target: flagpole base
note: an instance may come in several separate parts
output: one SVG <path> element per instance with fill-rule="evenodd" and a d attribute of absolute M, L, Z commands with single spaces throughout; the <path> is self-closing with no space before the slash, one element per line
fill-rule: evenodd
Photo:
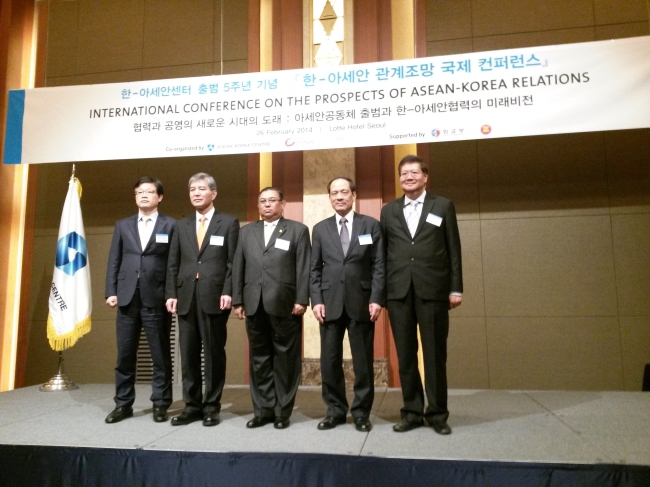
<path fill-rule="evenodd" d="M 64 374 L 56 374 L 46 383 L 42 385 L 38 390 L 42 392 L 47 392 L 66 391 L 79 389 L 79 386 L 77 385 Z"/>

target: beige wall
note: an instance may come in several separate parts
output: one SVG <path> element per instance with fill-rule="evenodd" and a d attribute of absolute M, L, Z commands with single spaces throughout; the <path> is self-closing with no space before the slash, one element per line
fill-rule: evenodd
<path fill-rule="evenodd" d="M 247 3 L 235 0 L 180 0 L 163 2 L 150 0 L 53 1 L 49 5 L 48 43 L 46 77 L 48 86 L 117 82 L 247 72 Z M 192 213 L 187 188 L 188 177 L 199 171 L 209 172 L 216 178 L 218 186 L 217 209 L 238 217 L 243 223 L 246 219 L 246 155 L 77 163 L 76 173 L 83 185 L 82 208 L 89 251 L 93 294 L 93 330 L 64 354 L 65 370 L 72 379 L 81 383 L 113 383 L 116 352 L 114 312 L 104 304 L 104 282 L 108 252 L 115 221 L 135 213 L 132 185 L 140 176 L 149 175 L 161 179 L 166 191 L 159 210 L 177 219 Z M 56 372 L 57 354 L 50 349 L 46 339 L 47 304 L 54 261 L 54 252 L 63 203 L 72 164 L 50 164 L 38 167 L 38 180 L 28 348 L 25 385 L 46 381 Z M 229 326 L 227 383 L 242 384 L 245 377 L 245 330 L 242 322 L 230 319 Z"/>
<path fill-rule="evenodd" d="M 458 208 L 463 248 L 465 293 L 463 306 L 452 313 L 449 358 L 450 387 L 473 388 L 640 390 L 644 366 L 650 359 L 650 129 L 442 143 L 430 145 L 432 191 L 452 199 Z M 647 0 L 550 0 L 543 2 L 528 0 L 427 0 L 427 54 L 434 55 L 600 40 L 650 34 Z"/>

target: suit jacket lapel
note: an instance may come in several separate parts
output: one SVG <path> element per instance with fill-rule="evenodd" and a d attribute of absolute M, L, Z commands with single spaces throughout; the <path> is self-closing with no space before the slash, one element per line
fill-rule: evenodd
<path fill-rule="evenodd" d="M 188 217 L 187 222 L 187 235 L 191 248 L 195 249 L 198 255 L 199 251 L 197 237 L 197 225 L 196 214 L 194 214 L 193 217 Z"/>
<path fill-rule="evenodd" d="M 337 224 L 336 216 L 332 216 L 331 218 L 327 220 L 326 227 L 331 238 L 333 243 L 334 247 L 337 248 L 342 259 L 346 258 L 345 257 L 342 247 L 340 239 L 340 235 L 338 231 Z"/>
<path fill-rule="evenodd" d="M 348 250 L 346 257 L 350 255 L 355 245 L 358 245 L 358 241 L 361 231 L 364 226 L 364 222 L 358 214 L 354 214 L 352 221 L 352 232 L 349 245 Z"/>
<path fill-rule="evenodd" d="M 129 219 L 127 225 L 138 248 L 142 251 L 142 248 L 139 234 L 138 225 L 139 213 Z"/>
<path fill-rule="evenodd" d="M 395 210 L 397 214 L 397 218 L 400 222 L 406 234 L 410 236 L 410 231 L 404 215 L 404 209 L 405 195 L 398 199 L 399 203 L 396 207 Z"/>
<path fill-rule="evenodd" d="M 263 250 L 265 248 L 264 241 L 264 224 L 263 220 L 256 220 L 258 221 L 251 223 L 254 225 L 253 230 L 253 231 L 260 246 Z"/>

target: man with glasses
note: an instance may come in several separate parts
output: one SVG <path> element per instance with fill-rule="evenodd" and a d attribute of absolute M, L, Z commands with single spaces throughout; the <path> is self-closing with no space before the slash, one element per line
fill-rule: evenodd
<path fill-rule="evenodd" d="M 185 405 L 183 412 L 170 420 L 173 426 L 185 425 L 202 419 L 203 426 L 214 426 L 220 423 L 221 396 L 225 382 L 227 323 L 231 311 L 232 281 L 232 264 L 239 234 L 239 222 L 237 218 L 217 211 L 213 203 L 217 195 L 217 187 L 213 176 L 199 172 L 191 177 L 188 184 L 190 200 L 196 211 L 191 215 L 179 221 L 170 248 L 165 295 L 169 312 L 178 314 L 179 337 L 182 365 L 183 398 Z M 205 391 L 202 391 L 201 354 L 203 347 Z"/>
<path fill-rule="evenodd" d="M 247 424 L 247 428 L 255 428 L 273 422 L 276 429 L 288 428 L 301 375 L 302 317 L 309 302 L 309 278 L 310 242 L 308 228 L 301 223 L 283 218 L 282 214 L 286 203 L 281 190 L 268 186 L 259 193 L 258 206 L 262 219 L 242 227 L 233 267 L 233 304 L 236 316 L 240 319 L 245 319 L 250 351 L 250 387 L 255 416 Z"/>
<path fill-rule="evenodd" d="M 448 424 L 446 360 L 449 323 L 448 311 L 461 305 L 463 286 L 462 279 L 461 244 L 454 205 L 450 200 L 427 192 L 428 168 L 420 157 L 409 155 L 401 160 L 398 167 L 399 182 L 405 195 L 382 207 L 381 220 L 386 240 L 387 254 L 387 306 L 398 358 L 404 406 L 401 410 L 401 421 L 392 427 L 395 432 L 405 432 L 422 425 L 423 417 L 436 433 L 446 435 L 452 432 Z M 424 392 L 418 366 L 418 324 L 421 337 L 424 366 L 427 405 L 425 411 Z"/>
<path fill-rule="evenodd" d="M 132 405 L 135 399 L 135 389 L 137 354 L 141 331 L 144 327 L 153 362 L 152 385 L 153 418 L 155 422 L 167 421 L 167 410 L 172 402 L 172 371 L 170 345 L 171 317 L 165 308 L 164 292 L 165 278 L 170 242 L 175 231 L 176 220 L 158 213 L 158 206 L 163 198 L 163 186 L 159 180 L 143 176 L 134 184 L 135 202 L 139 209 L 139 214 L 117 221 L 109 253 L 105 290 L 106 304 L 111 307 L 117 307 L 116 327 L 117 333 L 117 352 L 115 409 L 105 418 L 106 423 L 116 423 L 133 415 Z"/>

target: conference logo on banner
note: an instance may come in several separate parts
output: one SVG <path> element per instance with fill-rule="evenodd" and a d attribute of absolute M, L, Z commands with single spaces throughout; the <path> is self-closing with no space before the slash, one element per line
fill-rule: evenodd
<path fill-rule="evenodd" d="M 9 91 L 4 162 L 9 164 L 197 156 L 407 144 L 642 128 L 650 127 L 650 36 L 634 38 L 551 46 L 542 46 L 322 68 L 96 85 L 58 87 Z"/>
<path fill-rule="evenodd" d="M 80 338 L 91 330 L 91 318 L 92 304 L 91 285 L 87 246 L 80 205 L 80 200 L 82 189 L 79 180 L 73 176 L 70 180 L 59 229 L 54 270 L 49 299 L 49 313 L 47 323 L 47 336 L 52 350 L 61 351 L 72 347 Z"/>

